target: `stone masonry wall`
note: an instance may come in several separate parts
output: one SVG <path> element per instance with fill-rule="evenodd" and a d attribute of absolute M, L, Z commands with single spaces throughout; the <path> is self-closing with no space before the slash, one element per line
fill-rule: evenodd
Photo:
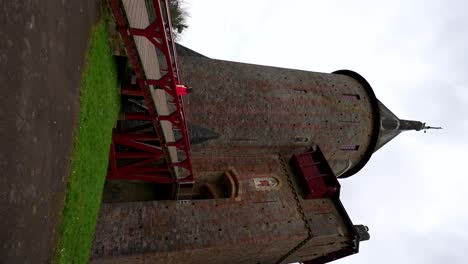
<path fill-rule="evenodd" d="M 272 263 L 305 238 L 306 232 L 303 221 L 299 216 L 293 196 L 276 157 L 271 156 L 260 159 L 269 169 L 258 174 L 242 167 L 236 168 L 237 159 L 229 163 L 236 171 L 241 190 L 237 198 L 231 199 L 198 200 L 184 201 L 161 201 L 115 204 L 104 204 L 101 210 L 94 241 L 92 257 L 97 264 L 105 261 L 123 263 L 128 260 L 126 256 L 142 258 L 141 264 L 152 259 L 161 263 L 248 263 L 253 259 L 260 263 Z M 268 190 L 256 190 L 252 179 L 258 176 L 265 177 L 266 172 L 270 172 L 280 183 L 277 188 Z M 212 169 L 222 171 L 224 167 L 221 162 L 218 167 Z M 271 246 L 273 240 L 275 245 Z"/>
<path fill-rule="evenodd" d="M 304 220 L 299 212 L 292 190 L 287 182 L 287 177 L 280 164 L 277 155 L 265 155 L 252 159 L 248 157 L 234 157 L 230 159 L 225 158 L 224 162 L 196 162 L 198 173 L 217 171 L 224 171 L 227 165 L 234 171 L 239 183 L 239 193 L 236 198 L 224 199 L 169 201 L 103 204 L 96 229 L 92 252 L 92 263 L 276 263 L 279 259 L 307 237 L 307 230 L 304 224 Z M 319 219 L 326 214 L 340 217 L 332 205 L 326 199 L 304 201 L 308 211 L 315 212 L 309 217 Z M 317 221 L 314 242 L 321 243 L 323 239 L 334 240 L 340 222 Z M 254 178 L 274 177 L 280 183 L 273 188 L 265 188 L 256 185 Z M 249 159 L 252 166 L 244 166 Z"/>
<path fill-rule="evenodd" d="M 184 82 L 193 88 L 193 92 L 185 97 L 187 120 L 192 123 L 211 130 L 221 135 L 219 138 L 201 144 L 193 145 L 193 154 L 212 153 L 217 156 L 232 154 L 256 153 L 263 152 L 267 153 L 288 152 L 295 149 L 304 149 L 318 143 L 336 174 L 339 174 L 351 164 L 358 164 L 369 144 L 372 130 L 372 122 L 371 103 L 366 91 L 359 82 L 350 77 L 336 74 L 319 73 L 231 62 L 198 57 L 186 57 L 180 56 L 180 66 Z M 359 145 L 357 150 L 349 150 L 348 148 Z"/>

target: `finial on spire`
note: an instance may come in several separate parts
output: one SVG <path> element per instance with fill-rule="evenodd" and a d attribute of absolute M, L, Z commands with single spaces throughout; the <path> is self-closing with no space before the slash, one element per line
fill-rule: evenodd
<path fill-rule="evenodd" d="M 441 127 L 437 127 L 425 126 L 424 128 L 425 130 L 430 129 L 444 129 Z"/>
<path fill-rule="evenodd" d="M 444 129 L 441 127 L 435 127 L 427 126 L 425 125 L 423 129 L 424 129 L 424 133 L 428 132 L 427 131 L 427 130 L 432 129 Z"/>

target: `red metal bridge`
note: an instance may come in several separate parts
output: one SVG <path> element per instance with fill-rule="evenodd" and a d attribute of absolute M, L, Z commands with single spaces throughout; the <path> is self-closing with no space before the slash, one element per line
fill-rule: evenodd
<path fill-rule="evenodd" d="M 131 103 L 130 107 L 123 106 L 124 115 L 114 130 L 111 147 L 108 179 L 148 181 L 163 184 L 172 184 L 177 187 L 176 194 L 181 187 L 191 188 L 194 179 L 190 156 L 190 144 L 185 117 L 183 99 L 176 89 L 181 83 L 181 79 L 177 64 L 177 58 L 174 38 L 172 32 L 167 0 L 138 1 L 122 0 L 110 0 L 111 8 L 115 18 L 119 34 L 125 45 L 128 57 L 136 75 L 131 82 L 121 87 L 121 95 Z"/>

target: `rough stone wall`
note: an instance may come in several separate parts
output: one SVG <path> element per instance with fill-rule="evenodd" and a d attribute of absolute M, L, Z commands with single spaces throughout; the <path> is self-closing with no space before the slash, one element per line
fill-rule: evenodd
<path fill-rule="evenodd" d="M 275 263 L 284 255 L 307 237 L 307 231 L 302 217 L 298 210 L 292 190 L 288 184 L 286 175 L 282 169 L 277 155 L 259 155 L 255 160 L 250 157 L 234 157 L 210 160 L 196 160 L 196 169 L 198 173 L 224 171 L 228 167 L 234 171 L 238 181 L 240 192 L 236 198 L 228 199 L 195 200 L 177 201 L 160 201 L 129 203 L 103 204 L 96 229 L 92 252 L 92 263 Z M 310 213 L 309 217 L 317 220 L 314 226 L 315 232 L 313 241 L 318 244 L 347 237 L 337 237 L 340 222 L 321 221 L 325 214 L 340 217 L 331 203 L 326 199 L 318 200 L 302 201 Z M 255 185 L 254 178 L 274 177 L 280 182 L 275 188 L 263 189 Z M 306 253 L 315 254 L 318 249 Z"/>
<path fill-rule="evenodd" d="M 353 238 L 351 238 L 349 231 L 343 219 L 343 215 L 341 215 L 337 209 L 336 205 L 332 199 L 305 200 L 301 199 L 301 204 L 303 208 L 308 222 L 311 228 L 313 238 L 283 262 L 288 263 L 311 260 L 344 248 L 350 248 Z"/>
<path fill-rule="evenodd" d="M 295 149 L 304 149 L 314 144 L 319 144 L 327 159 L 337 175 L 350 162 L 356 165 L 369 145 L 372 128 L 372 117 L 370 100 L 362 86 L 353 78 L 341 75 L 311 72 L 239 63 L 196 57 L 181 57 L 179 62 L 185 84 L 193 87 L 194 91 L 185 98 L 187 117 L 189 122 L 209 129 L 222 135 L 217 139 L 193 146 L 193 155 L 209 155 L 222 156 L 232 154 L 289 152 Z M 360 149 L 353 151 L 342 149 L 358 144 Z"/>
<path fill-rule="evenodd" d="M 340 202 L 335 199 L 303 199 L 302 189 L 300 185 L 300 181 L 294 173 L 292 168 L 289 165 L 287 168 L 288 172 L 291 176 L 293 186 L 299 197 L 299 201 L 304 213 L 304 218 L 311 229 L 312 238 L 304 245 L 288 257 L 281 263 L 287 263 L 300 262 L 314 259 L 330 253 L 338 251 L 345 248 L 349 248 L 354 239 L 350 233 L 349 227 L 353 224 L 349 222 L 349 218 L 345 215 L 338 208 Z"/>
<path fill-rule="evenodd" d="M 241 190 L 238 196 L 233 199 L 196 200 L 186 201 L 162 201 L 116 204 L 103 204 L 97 225 L 92 254 L 93 263 L 126 263 L 126 261 L 137 261 L 133 263 L 197 263 L 273 263 L 307 236 L 304 224 L 298 213 L 294 198 L 276 156 L 270 155 L 258 159 L 257 168 L 253 171 L 247 166 L 236 166 L 245 163 L 246 158 L 235 158 L 228 162 L 236 172 Z M 252 179 L 256 177 L 264 177 L 268 174 L 275 177 L 280 183 L 275 189 L 265 190 L 257 190 Z M 210 169 L 214 171 L 225 171 L 224 163 L 216 164 L 212 162 Z"/>

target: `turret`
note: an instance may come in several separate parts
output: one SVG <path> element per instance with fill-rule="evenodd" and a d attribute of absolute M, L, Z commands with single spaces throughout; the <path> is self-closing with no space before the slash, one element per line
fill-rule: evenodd
<path fill-rule="evenodd" d="M 185 98 L 187 116 L 192 144 L 192 154 L 194 159 L 206 160 L 209 156 L 238 155 L 254 155 L 262 153 L 279 153 L 288 154 L 307 149 L 314 145 L 319 145 L 337 177 L 349 177 L 359 171 L 367 162 L 373 153 L 401 132 L 407 130 L 421 130 L 427 128 L 423 122 L 400 120 L 378 100 L 369 84 L 361 75 L 349 70 L 342 70 L 331 73 L 322 73 L 209 59 L 196 53 L 184 52 L 180 59 L 181 70 L 184 74 L 184 82 L 193 87 L 194 92 Z"/>

